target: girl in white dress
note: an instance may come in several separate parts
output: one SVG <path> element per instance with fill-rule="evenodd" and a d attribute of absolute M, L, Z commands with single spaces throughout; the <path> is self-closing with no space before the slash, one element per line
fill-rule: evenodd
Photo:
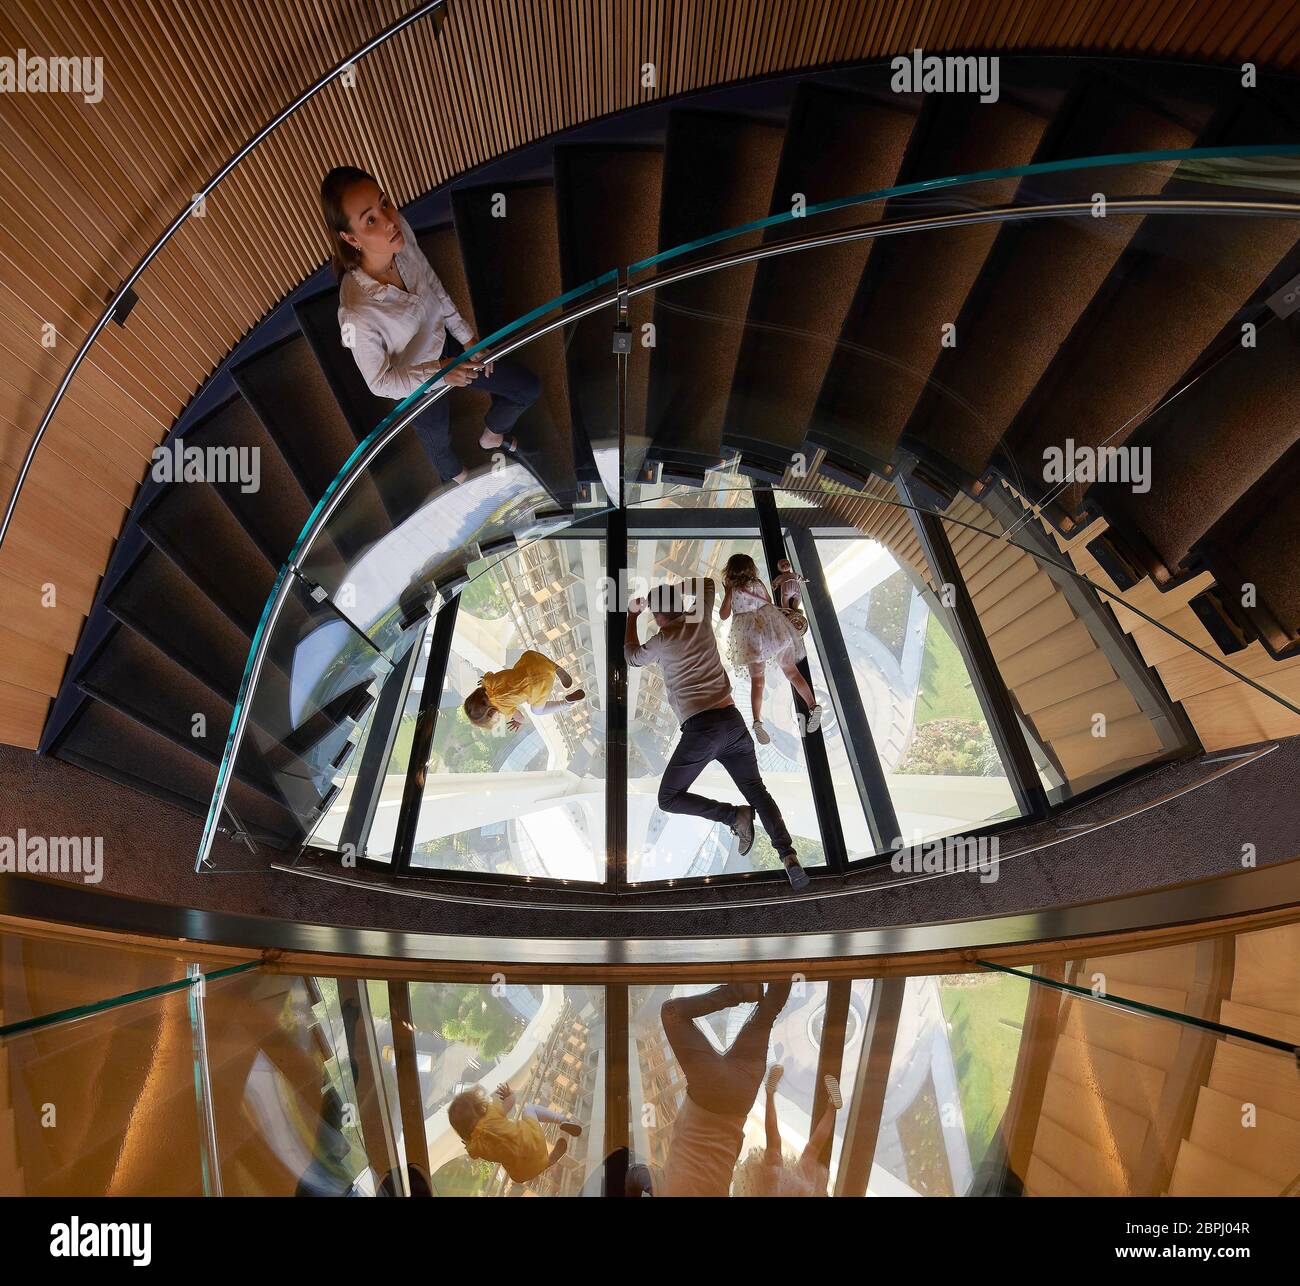
<path fill-rule="evenodd" d="M 724 570 L 723 581 L 725 592 L 720 611 L 721 620 L 732 620 L 729 641 L 729 658 L 733 669 L 750 677 L 754 735 L 759 744 L 768 745 L 771 739 L 762 722 L 761 713 L 767 663 L 774 660 L 809 708 L 806 723 L 807 734 L 817 732 L 823 709 L 817 702 L 811 688 L 797 667 L 807 654 L 803 640 L 780 608 L 775 605 L 759 576 L 754 560 L 747 555 L 737 554 L 730 558 Z"/>

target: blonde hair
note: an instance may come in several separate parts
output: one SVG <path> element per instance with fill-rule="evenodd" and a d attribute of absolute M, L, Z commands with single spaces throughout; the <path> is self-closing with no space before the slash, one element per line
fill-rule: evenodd
<path fill-rule="evenodd" d="M 448 1106 L 448 1122 L 463 1140 L 468 1141 L 478 1123 L 486 1113 L 489 1105 L 487 1096 L 482 1087 L 477 1085 L 456 1095 Z"/>

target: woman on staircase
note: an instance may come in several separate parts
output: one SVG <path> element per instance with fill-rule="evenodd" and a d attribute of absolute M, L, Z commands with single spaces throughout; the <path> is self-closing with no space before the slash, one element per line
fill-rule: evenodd
<path fill-rule="evenodd" d="M 414 392 L 478 340 L 459 313 L 418 244 L 413 231 L 374 178 L 360 169 L 347 166 L 333 169 L 323 179 L 320 195 L 322 213 L 330 239 L 332 264 L 340 284 L 339 320 L 343 345 L 350 348 L 368 387 L 378 396 L 401 400 Z M 476 385 L 492 397 L 478 445 L 487 452 L 515 451 L 518 445 L 510 430 L 541 393 L 536 375 L 511 361 L 495 360 L 487 349 L 445 373 L 446 383 L 455 387 Z M 443 480 L 463 482 L 469 473 L 450 440 L 450 403 L 445 395 L 414 420 L 414 430 Z"/>

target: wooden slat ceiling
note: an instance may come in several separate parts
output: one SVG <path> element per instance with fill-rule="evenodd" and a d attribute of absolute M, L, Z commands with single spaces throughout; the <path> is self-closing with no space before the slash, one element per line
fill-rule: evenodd
<path fill-rule="evenodd" d="M 422 20 L 359 64 L 354 87 L 334 83 L 250 156 L 148 269 L 128 328 L 109 327 L 76 378 L 39 455 L 0 558 L 0 741 L 33 748 L 147 461 L 191 396 L 242 335 L 324 260 L 314 196 L 322 171 L 345 158 L 381 173 L 401 203 L 511 149 L 605 113 L 741 78 L 883 56 L 909 49 L 1064 50 L 1167 54 L 1291 69 L 1300 57 L 1300 8 L 1289 0 L 946 0 L 452 0 L 441 39 Z M 183 204 L 249 136 L 323 72 L 415 5 L 394 0 L 7 0 L 0 10 L 0 52 L 103 57 L 104 99 L 93 106 L 70 94 L 0 94 L 0 496 L 10 493 L 27 444 L 65 368 L 108 297 Z M 645 62 L 656 66 L 657 88 L 641 87 Z M 40 342 L 48 324 L 58 333 L 53 348 Z"/>

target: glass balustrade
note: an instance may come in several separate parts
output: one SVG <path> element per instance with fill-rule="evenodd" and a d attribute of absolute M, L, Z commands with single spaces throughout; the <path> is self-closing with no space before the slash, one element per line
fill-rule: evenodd
<path fill-rule="evenodd" d="M 567 352 L 569 424 L 549 413 L 534 439 L 481 465 L 462 485 L 414 486 L 402 464 L 435 383 L 413 395 L 359 445 L 307 524 L 258 625 L 205 839 L 204 869 L 261 869 L 300 848 L 394 871 L 621 886 L 782 877 L 766 836 L 743 858 L 728 828 L 662 810 L 656 786 L 676 733 L 657 672 L 621 669 L 624 595 L 655 581 L 720 575 L 731 553 L 749 552 L 769 585 L 783 557 L 803 580 L 804 672 L 824 710 L 820 731 L 804 736 L 805 707 L 773 664 L 760 695 L 738 678 L 733 691 L 747 724 L 760 698 L 768 738 L 758 765 L 814 878 L 936 839 L 1000 830 L 1199 749 L 1169 682 L 1219 701 L 1238 682 L 1283 718 L 1297 714 L 1285 684 L 1253 660 L 1209 655 L 1193 580 L 1161 578 L 1152 546 L 1133 539 L 1135 504 L 1163 495 L 1173 533 L 1172 488 L 1197 483 L 1192 461 L 1156 452 L 1170 478 L 1147 473 L 1152 439 L 1176 431 L 1179 399 L 1213 398 L 1219 431 L 1250 409 L 1239 396 L 1250 362 L 1277 362 L 1285 330 L 1265 317 L 1222 336 L 1217 358 L 1189 376 L 1173 401 L 1123 419 L 1119 405 L 1093 406 L 1087 432 L 1043 398 L 1009 418 L 1013 384 L 1067 390 L 1083 371 L 1137 360 L 1121 297 L 1137 283 L 1197 277 L 1195 289 L 1233 318 L 1252 288 L 1237 270 L 1246 249 L 1274 263 L 1295 235 L 1297 159 L 1284 149 L 1228 148 L 1084 158 L 838 193 L 631 265 L 532 309 L 489 343 L 545 370 Z M 561 661 L 587 699 L 503 736 L 479 734 L 458 710 L 484 670 L 500 669 L 531 648 Z M 1091 273 L 1116 283 L 1076 327 L 1062 290 Z M 1079 466 L 1078 446 L 1127 474 L 1121 489 Z M 1003 283 L 975 326 L 975 278 Z M 265 799 L 288 808 L 301 834 L 276 833 Z M 626 766 L 609 771 L 606 744 L 626 727 Z M 1164 390 L 1176 382 L 1158 361 L 1143 377 Z M 1266 382 L 1255 410 L 1277 407 L 1281 388 Z M 1067 352 L 1042 338 L 1061 325 L 1073 335 Z M 205 849 L 219 831 L 236 842 L 215 859 Z M 1140 551 L 1146 583 L 1124 579 Z M 734 623 L 714 622 L 725 655 Z M 730 794 L 721 775 L 704 793 Z M 1134 439 L 1136 455 L 1106 454 Z"/>
<path fill-rule="evenodd" d="M 498 968 L 488 959 L 469 971 L 367 959 L 363 974 L 307 972 L 290 957 L 225 963 L 190 945 L 176 951 L 88 942 L 75 931 L 7 933 L 0 943 L 0 1057 L 13 1109 L 0 1124 L 1 1177 L 31 1195 L 592 1196 L 892 1196 L 1279 1195 L 1293 1190 L 1300 1167 L 1300 1082 L 1296 1075 L 1298 923 L 1275 911 L 1245 920 L 1093 943 L 1082 952 L 1060 944 L 881 969 L 870 959 L 838 961 L 828 973 L 746 968 L 727 981 L 666 964 L 618 978 L 598 969 Z M 65 961 L 100 955 L 108 975 L 155 985 L 120 995 L 87 987 L 84 969 L 71 993 Z"/>

